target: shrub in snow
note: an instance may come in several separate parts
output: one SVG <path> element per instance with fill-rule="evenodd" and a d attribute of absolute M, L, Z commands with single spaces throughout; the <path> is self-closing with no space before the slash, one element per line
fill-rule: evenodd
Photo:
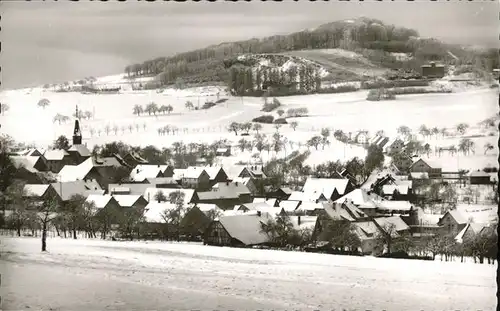
<path fill-rule="evenodd" d="M 257 117 L 253 119 L 252 118 L 252 122 L 263 123 L 269 124 L 273 123 L 274 119 L 274 117 L 270 115 L 263 115 L 258 117 Z"/>
<path fill-rule="evenodd" d="M 287 122 L 285 118 L 279 118 L 275 120 L 274 123 L 277 124 L 287 124 Z"/>
<path fill-rule="evenodd" d="M 381 88 L 376 90 L 374 89 L 370 90 L 368 94 L 366 99 L 370 101 L 390 100 L 393 100 L 397 97 L 389 90 L 387 90 L 383 88 Z"/>

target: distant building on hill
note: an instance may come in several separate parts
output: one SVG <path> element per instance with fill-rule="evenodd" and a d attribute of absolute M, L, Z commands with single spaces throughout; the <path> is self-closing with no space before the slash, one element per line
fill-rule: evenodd
<path fill-rule="evenodd" d="M 425 65 L 421 66 L 422 76 L 425 78 L 443 78 L 445 75 L 445 69 L 444 65 L 439 65 L 434 62 L 431 62 L 427 65 Z"/>

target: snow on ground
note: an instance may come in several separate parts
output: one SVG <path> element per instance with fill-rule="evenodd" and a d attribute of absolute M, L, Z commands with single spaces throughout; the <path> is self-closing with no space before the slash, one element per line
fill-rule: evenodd
<path fill-rule="evenodd" d="M 51 120 L 58 113 L 71 117 L 77 104 L 80 110 L 95 112 L 95 119 L 81 121 L 85 141 L 90 149 L 93 145 L 118 140 L 125 141 L 130 144 L 143 146 L 151 144 L 161 147 L 168 146 L 175 141 L 211 143 L 219 139 L 229 139 L 235 143 L 242 138 L 249 139 L 253 137 L 241 137 L 227 131 L 227 126 L 232 122 L 247 122 L 260 115 L 269 114 L 279 117 L 276 112 L 266 113 L 260 111 L 263 99 L 247 97 L 228 97 L 216 86 L 179 90 L 167 89 L 160 93 L 153 91 L 132 91 L 119 94 L 95 95 L 76 93 L 55 93 L 38 88 L 27 92 L 19 90 L 0 93 L 0 101 L 9 105 L 11 109 L 0 117 L 3 132 L 13 136 L 16 140 L 34 144 L 46 149 L 58 135 L 72 136 L 73 121 L 58 125 Z M 372 134 L 381 129 L 390 137 L 397 135 L 396 130 L 400 125 L 407 125 L 417 132 L 420 125 L 454 128 L 456 124 L 463 122 L 473 125 L 495 114 L 498 110 L 496 103 L 497 91 L 487 89 L 447 94 L 425 94 L 400 96 L 394 101 L 366 102 L 366 91 L 336 94 L 322 94 L 279 97 L 283 110 L 305 107 L 309 110 L 309 117 L 289 118 L 287 122 L 298 121 L 297 131 L 293 131 L 288 124 L 281 127 L 280 132 L 290 141 L 297 142 L 285 152 L 289 153 L 297 148 L 299 140 L 303 144 L 312 136 L 319 135 L 322 127 L 329 127 L 332 131 L 340 129 L 347 133 L 366 129 Z M 483 150 L 483 141 L 476 143 L 476 155 L 457 159 L 466 168 L 482 168 L 489 162 L 496 163 L 494 156 L 498 151 L 493 149 L 485 157 Z M 312 147 L 311 164 L 344 157 L 344 145 L 337 142 L 331 137 L 332 144 L 324 150 L 320 147 L 316 152 Z M 144 114 L 139 117 L 133 115 L 132 110 L 135 105 L 146 105 L 152 101 L 159 105 L 170 105 L 174 108 L 171 114 L 152 116 Z M 202 106 L 205 101 L 216 101 L 218 91 L 220 98 L 229 98 L 228 101 L 207 110 L 190 110 L 185 107 L 186 100 L 192 101 L 195 107 Z M 182 129 L 178 135 L 159 136 L 157 129 L 168 125 Z M 357 147 L 346 146 L 346 157 L 353 153 L 364 158 L 364 151 Z M 263 131 L 269 138 L 276 131 L 273 125 L 263 125 Z M 45 109 L 36 106 L 40 98 L 46 98 L 52 103 Z M 117 81 L 118 75 L 103 81 Z M 108 135 L 104 131 L 108 125 L 111 129 Z M 492 137 L 478 139 L 494 141 Z M 117 134 L 112 130 L 114 126 L 118 127 Z M 433 146 L 437 141 L 429 142 Z"/>
<path fill-rule="evenodd" d="M 224 248 L 182 243 L 138 242 L 117 242 L 93 240 L 65 240 L 57 238 L 48 240 L 48 253 L 39 253 L 40 240 L 29 238 L 7 238 L 2 245 L 2 306 L 9 310 L 18 309 L 88 310 L 159 309 L 182 310 L 245 309 L 304 310 L 361 309 L 410 310 L 494 310 L 496 303 L 495 265 L 449 262 L 388 259 L 263 250 Z"/>

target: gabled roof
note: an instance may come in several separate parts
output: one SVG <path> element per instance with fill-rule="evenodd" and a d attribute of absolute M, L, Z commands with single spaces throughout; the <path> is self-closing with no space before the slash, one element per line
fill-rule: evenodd
<path fill-rule="evenodd" d="M 232 180 L 239 177 L 239 176 L 245 167 L 246 166 L 238 165 L 233 165 L 229 166 L 225 166 L 224 169 L 228 178 Z"/>
<path fill-rule="evenodd" d="M 455 239 L 458 243 L 462 243 L 463 242 L 463 238 L 468 231 L 472 231 L 472 234 L 479 234 L 484 228 L 488 227 L 488 224 L 468 223 L 457 235 L 455 238 Z"/>
<path fill-rule="evenodd" d="M 92 158 L 93 166 L 98 167 L 119 167 L 123 166 L 120 162 L 116 157 L 104 157 L 100 158 Z"/>
<path fill-rule="evenodd" d="M 196 203 L 195 205 L 201 212 L 206 213 L 210 211 L 223 212 L 223 210 L 219 208 L 216 204 L 202 203 Z"/>
<path fill-rule="evenodd" d="M 410 166 L 410 169 L 418 163 L 422 162 L 428 165 L 429 167 L 434 168 L 440 168 L 442 167 L 440 163 L 438 163 L 435 161 L 429 159 L 419 158 Z"/>
<path fill-rule="evenodd" d="M 140 198 L 145 199 L 140 195 L 112 195 L 113 197 L 118 203 L 121 207 L 131 207 L 138 201 L 142 199 Z"/>
<path fill-rule="evenodd" d="M 264 202 L 260 203 L 248 203 L 242 204 L 238 206 L 235 206 L 234 210 L 237 211 L 256 211 L 264 213 L 265 212 L 269 213 L 271 215 L 276 215 L 282 212 L 283 210 L 282 208 L 278 207 L 274 207 Z"/>
<path fill-rule="evenodd" d="M 245 245 L 255 245 L 269 242 L 269 238 L 262 230 L 262 224 L 273 218 L 268 213 L 261 213 L 261 216 L 248 214 L 220 216 L 219 221 L 231 237 L 241 242 Z"/>
<path fill-rule="evenodd" d="M 478 171 L 474 171 L 469 174 L 470 177 L 484 177 L 489 178 L 490 176 L 490 174 L 483 171 L 477 170 Z"/>
<path fill-rule="evenodd" d="M 410 202 L 406 201 L 396 201 L 384 200 L 378 204 L 377 208 L 381 210 L 385 210 L 404 211 L 410 211 L 413 207 L 413 206 Z"/>
<path fill-rule="evenodd" d="M 247 177 L 237 177 L 233 179 L 232 178 L 232 182 L 236 182 L 242 184 L 246 186 L 252 179 L 253 178 Z"/>
<path fill-rule="evenodd" d="M 363 209 L 372 208 L 376 208 L 378 203 L 384 200 L 383 198 L 372 192 L 370 192 L 364 189 L 358 188 L 336 200 L 335 203 L 351 202 L 358 207 Z"/>
<path fill-rule="evenodd" d="M 137 195 L 139 194 L 141 195 L 145 193 L 146 189 L 150 188 L 153 186 L 151 184 L 135 183 L 125 183 L 123 184 L 109 184 L 108 187 L 108 193 L 117 192 L 128 192 L 128 194 L 133 194 Z"/>
<path fill-rule="evenodd" d="M 63 160 L 64 157 L 69 155 L 70 154 L 66 151 L 62 149 L 56 149 L 52 150 L 48 150 L 43 153 L 45 154 L 43 154 L 46 159 L 52 161 L 59 161 Z"/>
<path fill-rule="evenodd" d="M 288 198 L 288 200 L 306 202 L 314 202 L 318 200 L 327 200 L 327 199 L 324 194 L 319 191 L 312 191 L 308 192 L 294 191 Z"/>
<path fill-rule="evenodd" d="M 91 153 L 85 145 L 81 144 L 75 144 L 77 145 L 73 145 L 67 150 L 70 152 L 77 152 L 80 156 L 85 157 L 90 157 L 91 155 Z"/>
<path fill-rule="evenodd" d="M 24 187 L 25 196 L 28 197 L 42 197 L 46 192 L 49 189 L 50 185 L 46 184 L 25 184 Z"/>
<path fill-rule="evenodd" d="M 380 231 L 374 222 L 375 221 L 365 221 L 361 222 L 356 222 L 352 223 L 360 239 L 363 240 L 374 239 L 376 236 Z"/>
<path fill-rule="evenodd" d="M 224 171 L 225 174 L 225 172 L 223 168 L 218 166 L 207 166 L 209 167 L 204 167 L 205 172 L 206 171 L 210 178 L 210 180 L 212 180 L 216 178 L 220 171 Z"/>
<path fill-rule="evenodd" d="M 155 178 L 162 175 L 164 171 L 168 168 L 168 165 L 149 165 L 139 164 L 131 171 L 130 175 L 130 179 L 133 181 L 137 182 L 141 182 L 148 178 Z"/>
<path fill-rule="evenodd" d="M 302 191 L 306 193 L 308 192 L 312 192 L 316 191 L 322 193 L 327 199 L 331 198 L 333 194 L 335 189 L 336 189 L 340 196 L 344 194 L 349 183 L 349 179 L 341 179 L 319 178 L 307 178 L 307 179 L 303 187 Z"/>
<path fill-rule="evenodd" d="M 223 192 L 228 191 L 233 192 L 239 195 L 246 194 L 251 194 L 251 192 L 246 185 L 243 184 L 238 182 L 220 182 L 216 184 L 211 188 L 214 190 L 218 189 L 218 191 Z"/>
<path fill-rule="evenodd" d="M 177 208 L 176 205 L 168 202 L 165 202 L 159 203 L 155 201 L 150 201 L 145 208 L 144 216 L 147 223 L 165 223 L 165 221 L 162 215 L 165 211 L 169 210 L 173 210 Z"/>
<path fill-rule="evenodd" d="M 87 197 L 86 202 L 95 204 L 95 208 L 101 209 L 106 207 L 106 205 L 114 198 L 110 195 L 105 195 L 91 194 Z"/>
<path fill-rule="evenodd" d="M 81 195 L 86 197 L 88 195 L 97 191 L 89 185 L 85 181 L 79 180 L 78 181 L 62 182 L 51 183 L 51 185 L 59 196 L 65 201 L 69 200 L 72 195 Z M 98 191 L 100 190 L 100 186 L 97 190 Z"/>
<path fill-rule="evenodd" d="M 279 203 L 279 207 L 283 208 L 286 212 L 293 212 L 298 208 L 301 203 L 300 201 L 299 201 L 284 200 Z"/>
<path fill-rule="evenodd" d="M 443 219 L 448 213 L 457 223 L 458 224 L 465 224 L 468 222 L 466 218 L 459 211 L 455 210 L 449 210 L 443 215 Z"/>
<path fill-rule="evenodd" d="M 289 216 L 290 222 L 292 223 L 295 230 L 302 230 L 307 229 L 314 230 L 317 220 L 317 216 Z M 299 222 L 299 218 L 300 220 L 300 225 Z"/>
<path fill-rule="evenodd" d="M 150 202 L 151 202 L 155 201 L 154 197 L 157 192 L 162 192 L 168 200 L 171 193 L 179 192 L 184 193 L 184 205 L 188 205 L 193 199 L 194 193 L 195 195 L 195 190 L 193 189 L 179 189 L 159 188 L 149 187 L 144 191 L 143 195 L 146 200 Z"/>
<path fill-rule="evenodd" d="M 187 170 L 188 169 L 174 169 L 174 173 L 173 178 L 176 180 L 181 180 L 182 178 L 185 174 Z"/>
<path fill-rule="evenodd" d="M 374 218 L 374 220 L 380 227 L 384 229 L 386 226 L 390 225 L 394 225 L 395 227 L 395 231 L 398 232 L 404 231 L 410 229 L 408 225 L 403 221 L 401 217 L 397 216 L 393 216 L 389 217 L 384 217 Z"/>
<path fill-rule="evenodd" d="M 14 165 L 17 169 L 21 167 L 22 166 L 28 171 L 34 173 L 39 172 L 34 166 L 36 165 L 40 158 L 41 157 L 23 156 L 10 156 L 11 159 Z"/>
<path fill-rule="evenodd" d="M 203 173 L 204 171 L 206 174 L 206 170 L 204 168 L 198 167 L 188 167 L 185 171 L 181 172 L 181 178 L 189 178 L 198 179 Z M 175 171 L 174 172 L 175 174 Z"/>
<path fill-rule="evenodd" d="M 382 188 L 382 193 L 385 195 L 392 195 L 396 189 L 400 194 L 404 195 L 406 195 L 408 194 L 409 186 L 407 185 L 384 185 Z"/>
<path fill-rule="evenodd" d="M 342 220 L 355 221 L 361 218 L 367 217 L 364 212 L 363 212 L 351 203 L 323 203 L 324 209 L 326 213 L 331 219 L 336 220 Z"/>
<path fill-rule="evenodd" d="M 89 174 L 93 167 L 92 157 L 86 160 L 78 165 L 65 165 L 58 174 L 58 180 L 63 182 L 70 181 L 83 180 Z"/>
<path fill-rule="evenodd" d="M 317 203 L 313 202 L 306 202 L 304 200 L 298 208 L 299 210 L 304 211 L 308 211 L 323 210 L 324 208 L 324 204 L 321 202 Z"/>

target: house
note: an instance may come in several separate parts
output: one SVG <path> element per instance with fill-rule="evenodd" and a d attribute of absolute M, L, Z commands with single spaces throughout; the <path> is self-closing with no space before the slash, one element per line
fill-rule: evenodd
<path fill-rule="evenodd" d="M 444 232 L 449 233 L 457 233 L 464 229 L 464 228 L 468 222 L 468 221 L 459 211 L 455 210 L 449 210 L 444 214 L 442 218 L 439 219 L 438 224 L 442 229 Z"/>
<path fill-rule="evenodd" d="M 141 164 L 145 165 L 148 164 L 148 161 L 141 157 L 140 155 L 133 151 L 131 151 L 125 155 L 122 159 L 129 167 L 136 167 L 136 166 Z"/>
<path fill-rule="evenodd" d="M 143 195 L 148 188 L 151 188 L 155 186 L 155 185 L 144 183 L 136 183 L 138 184 L 130 183 L 125 183 L 123 184 L 109 184 L 108 187 L 108 194 L 118 194 L 139 195 Z"/>
<path fill-rule="evenodd" d="M 204 170 L 208 173 L 210 180 L 210 186 L 212 186 L 218 183 L 228 181 L 228 177 L 222 167 L 215 166 L 211 166 L 209 167 L 205 167 Z"/>
<path fill-rule="evenodd" d="M 210 175 L 206 172 L 204 168 L 194 167 L 190 167 L 186 169 L 178 169 L 174 170 L 174 177 L 176 180 L 180 180 L 181 185 L 186 188 L 193 188 L 201 190 L 205 190 L 210 189 Z"/>
<path fill-rule="evenodd" d="M 455 239 L 458 243 L 462 243 L 468 239 L 472 239 L 475 235 L 480 234 L 484 229 L 489 227 L 489 225 L 488 224 L 468 223 L 467 223 L 465 227 L 459 232 L 455 238 Z"/>
<path fill-rule="evenodd" d="M 488 185 L 492 184 L 490 174 L 479 170 L 472 172 L 469 175 L 469 181 L 471 185 Z"/>
<path fill-rule="evenodd" d="M 181 187 L 177 181 L 172 177 L 160 177 L 156 178 L 148 178 L 143 181 L 150 186 L 153 185 L 157 187 L 155 188 L 181 188 Z"/>
<path fill-rule="evenodd" d="M 395 214 L 402 215 L 411 214 L 411 213 L 414 209 L 414 207 L 410 202 L 406 201 L 396 201 L 384 200 L 380 202 L 378 202 L 377 206 L 376 211 L 378 215 L 385 215 L 389 214 L 393 215 Z"/>
<path fill-rule="evenodd" d="M 173 169 L 168 165 L 160 165 L 144 164 L 140 164 L 135 166 L 132 170 L 130 174 L 130 180 L 134 182 L 145 182 L 146 179 L 151 178 L 169 177 L 164 174 L 173 176 Z"/>
<path fill-rule="evenodd" d="M 56 149 L 52 150 L 48 150 L 44 152 L 43 156 L 45 157 L 48 169 L 52 172 L 55 173 L 59 173 L 59 172 L 65 165 L 69 165 L 73 163 L 71 158 L 68 152 L 62 149 Z"/>
<path fill-rule="evenodd" d="M 250 177 L 242 178 L 244 177 L 237 177 L 230 181 L 241 184 L 247 187 L 251 194 L 253 195 L 257 195 L 259 192 L 259 191 L 255 182 L 255 179 L 254 179 Z"/>
<path fill-rule="evenodd" d="M 269 213 L 271 216 L 276 215 L 285 215 L 283 208 L 279 207 L 275 207 L 264 202 L 261 202 L 257 203 L 245 203 L 234 207 L 234 211 L 251 212 L 256 212 L 254 211 L 265 213 Z"/>
<path fill-rule="evenodd" d="M 358 131 L 357 134 L 356 132 L 353 138 L 354 142 L 358 144 L 364 144 L 362 145 L 368 144 L 369 140 L 368 131 L 364 131 L 366 130 L 362 131 Z"/>
<path fill-rule="evenodd" d="M 113 195 L 113 197 L 118 203 L 122 208 L 132 208 L 141 209 L 146 207 L 148 203 L 145 198 L 141 195 Z"/>
<path fill-rule="evenodd" d="M 402 200 L 404 201 L 409 200 L 412 196 L 412 189 L 410 188 L 410 184 L 406 183 L 405 184 L 397 185 L 386 185 L 382 186 L 381 196 L 386 199 L 389 200 L 393 200 L 397 201 Z"/>
<path fill-rule="evenodd" d="M 175 204 L 164 202 L 161 203 L 153 201 L 148 203 L 144 208 L 144 222 L 141 228 L 141 234 L 148 236 L 151 238 L 157 238 L 166 239 L 173 238 L 178 236 L 178 227 L 167 224 L 165 216 L 166 212 L 170 210 L 174 210 L 177 208 Z"/>
<path fill-rule="evenodd" d="M 421 158 L 415 162 L 411 165 L 409 169 L 410 173 L 427 173 L 429 178 L 431 179 L 440 178 L 442 175 L 442 168 L 437 164 L 436 164 L 429 160 L 425 160 L 425 161 Z"/>
<path fill-rule="evenodd" d="M 383 149 L 388 142 L 389 140 L 389 138 L 385 136 L 381 135 L 376 135 L 368 141 L 369 145 L 375 145 L 378 147 Z"/>
<path fill-rule="evenodd" d="M 214 204 L 196 204 L 191 208 L 190 208 L 184 216 L 181 221 L 181 228 L 183 228 L 183 233 L 188 235 L 197 240 L 202 240 L 203 235 L 206 230 L 211 223 L 213 221 L 217 219 L 221 216 L 223 211 L 218 207 Z"/>
<path fill-rule="evenodd" d="M 16 155 L 21 156 L 33 156 L 38 157 L 43 156 L 44 152 L 43 150 L 40 150 L 36 148 L 31 148 L 29 149 L 17 152 L 16 151 Z"/>
<path fill-rule="evenodd" d="M 217 189 L 222 192 L 227 191 L 233 191 L 238 194 L 243 201 L 247 202 L 251 202 L 251 192 L 248 188 L 247 186 L 240 182 L 236 181 L 231 182 L 227 181 L 223 182 L 219 182 L 215 184 L 212 188 L 212 190 Z"/>
<path fill-rule="evenodd" d="M 100 181 L 103 183 L 103 187 L 107 187 L 111 183 L 118 179 L 122 179 L 126 176 L 130 174 L 131 170 L 126 166 L 122 164 L 116 156 L 111 157 L 92 157 L 92 163 L 94 167 L 102 178 Z"/>
<path fill-rule="evenodd" d="M 105 210 L 111 210 L 118 211 L 120 207 L 119 203 L 116 200 L 112 195 L 91 194 L 89 195 L 88 195 L 85 201 L 86 203 L 90 203 L 94 205 L 95 210 L 97 214 Z"/>
<path fill-rule="evenodd" d="M 440 64 L 436 64 L 435 62 L 430 62 L 429 64 L 421 66 L 421 71 L 422 77 L 427 78 L 443 78 L 445 75 L 445 66 Z"/>
<path fill-rule="evenodd" d="M 73 195 L 79 195 L 85 197 L 91 194 L 103 194 L 103 192 L 99 185 L 94 181 L 90 181 L 76 180 L 78 181 L 61 182 L 51 183 L 52 188 L 56 191 L 58 196 L 60 197 L 62 202 L 66 202 L 70 200 Z"/>
<path fill-rule="evenodd" d="M 10 156 L 11 159 L 15 167 L 18 169 L 21 167 L 23 167 L 30 172 L 42 172 L 47 171 L 49 170 L 44 157 L 42 156 Z"/>
<path fill-rule="evenodd" d="M 375 222 L 371 220 L 355 222 L 352 225 L 356 234 L 360 240 L 361 243 L 360 250 L 362 254 L 372 255 L 373 254 L 377 254 L 381 252 L 381 250 L 377 242 L 378 235 L 382 232 L 379 228 L 375 223 Z"/>
<path fill-rule="evenodd" d="M 280 201 L 278 206 L 284 210 L 288 215 L 293 215 L 298 209 L 301 204 L 301 201 L 283 200 L 281 201 Z"/>
<path fill-rule="evenodd" d="M 376 216 L 378 206 L 384 199 L 371 191 L 359 188 L 352 191 L 346 195 L 334 201 L 334 203 L 350 203 L 357 207 L 364 213 L 370 216 Z"/>
<path fill-rule="evenodd" d="M 216 156 L 228 157 L 231 156 L 231 146 L 228 145 L 223 147 L 217 148 L 216 152 Z"/>
<path fill-rule="evenodd" d="M 27 183 L 32 184 L 42 184 L 43 180 L 41 172 L 35 167 L 44 168 L 43 162 L 41 162 L 39 157 L 21 156 L 10 156 L 14 166 L 16 168 L 15 175 L 15 179 L 23 180 Z"/>
<path fill-rule="evenodd" d="M 53 187 L 49 184 L 25 184 L 23 190 L 23 197 L 24 197 L 33 202 L 41 202 L 49 200 L 51 198 L 55 198 L 60 203 L 61 199 Z"/>
<path fill-rule="evenodd" d="M 339 198 L 354 190 L 354 186 L 349 179 L 311 178 L 307 178 L 307 179 L 303 187 L 302 192 L 307 193 L 312 193 L 317 192 L 322 193 L 327 200 L 334 201 Z"/>
<path fill-rule="evenodd" d="M 269 238 L 262 230 L 262 225 L 273 219 L 269 214 L 257 212 L 256 213 L 237 215 L 220 216 L 218 220 L 212 222 L 208 227 L 204 234 L 204 244 L 222 246 L 250 246 L 264 244 L 269 242 Z"/>
<path fill-rule="evenodd" d="M 264 190 L 266 197 L 277 198 L 275 199 L 284 200 L 288 200 L 294 191 L 287 187 L 281 187 L 276 189 L 275 187 L 271 186 L 266 186 L 265 185 Z M 301 192 L 298 192 L 294 195 L 296 196 L 298 195 L 302 197 L 303 196 Z M 326 200 L 326 198 L 323 199 Z"/>
<path fill-rule="evenodd" d="M 182 193 L 184 196 L 184 200 L 183 202 L 184 206 L 188 206 L 189 204 L 194 203 L 198 201 L 198 197 L 196 191 L 193 189 L 177 189 L 161 188 L 157 188 L 149 187 L 144 191 L 143 196 L 148 202 L 156 201 L 155 196 L 158 192 L 162 192 L 165 197 L 167 202 L 169 201 L 173 193 Z"/>
<path fill-rule="evenodd" d="M 307 202 L 312 202 L 316 203 L 321 202 L 327 202 L 328 200 L 323 193 L 316 191 L 307 192 L 297 191 L 293 191 L 288 198 L 288 200 L 294 201 Z"/>
<path fill-rule="evenodd" d="M 407 234 L 410 234 L 410 227 L 405 223 L 401 217 L 397 216 L 390 217 L 378 217 L 373 219 L 374 223 L 383 231 L 388 234 L 390 234 L 396 237 Z"/>
<path fill-rule="evenodd" d="M 63 182 L 68 182 L 80 180 L 86 181 L 87 180 L 95 180 L 102 186 L 107 187 L 107 178 L 103 177 L 97 170 L 93 165 L 92 158 L 88 158 L 88 159 L 78 165 L 67 165 L 63 167 L 57 176 L 58 181 Z"/>
<path fill-rule="evenodd" d="M 215 204 L 224 210 L 231 209 L 236 205 L 245 203 L 249 203 L 252 201 L 250 193 L 248 189 L 243 185 L 231 185 L 228 181 L 227 184 L 222 186 L 219 183 L 220 188 L 218 187 L 212 188 L 212 191 L 199 192 L 197 193 L 198 197 L 198 201 L 195 203 L 208 203 Z"/>
<path fill-rule="evenodd" d="M 397 155 L 392 157 L 394 158 L 393 159 L 392 163 L 400 172 L 407 173 L 410 167 L 412 166 L 413 162 L 412 158 L 404 153 L 405 152 L 402 152 Z"/>
<path fill-rule="evenodd" d="M 403 140 L 399 138 L 395 138 L 390 140 L 386 143 L 386 144 L 383 149 L 385 153 L 389 155 L 391 154 L 395 154 L 399 153 L 403 150 L 405 145 Z"/>

